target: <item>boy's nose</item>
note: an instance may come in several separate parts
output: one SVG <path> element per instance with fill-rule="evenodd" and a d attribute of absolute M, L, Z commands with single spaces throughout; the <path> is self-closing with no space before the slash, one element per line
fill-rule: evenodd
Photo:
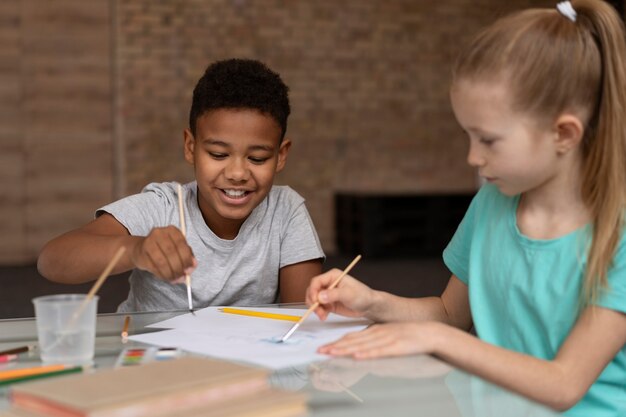
<path fill-rule="evenodd" d="M 238 158 L 232 158 L 230 162 L 226 167 L 225 171 L 225 175 L 229 180 L 238 181 L 246 181 L 249 176 L 249 171 L 247 167 L 246 162 L 241 160 Z"/>

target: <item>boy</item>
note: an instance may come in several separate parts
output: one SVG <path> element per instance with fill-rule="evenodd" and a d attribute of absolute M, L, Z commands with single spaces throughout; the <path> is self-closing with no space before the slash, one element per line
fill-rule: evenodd
<path fill-rule="evenodd" d="M 39 272 L 49 280 L 65 283 L 82 283 L 96 278 L 120 246 L 127 249 L 112 273 L 120 273 L 131 269 L 129 297 L 119 306 L 118 311 L 146 311 L 180 309 L 188 306 L 184 275 L 191 274 L 194 308 L 212 305 L 250 305 L 276 302 L 302 302 L 310 279 L 321 272 L 321 262 L 324 257 L 317 235 L 301 197 L 287 186 L 272 186 L 276 172 L 283 170 L 291 143 L 285 136 L 289 106 L 288 89 L 277 74 L 258 61 L 233 59 L 211 64 L 194 89 L 188 129 L 184 130 L 184 153 L 186 161 L 193 167 L 196 180 L 183 186 L 183 201 L 187 233 L 186 240 L 180 230 L 176 183 L 151 183 L 139 194 L 127 197 L 98 209 L 94 221 L 54 239 L 43 248 L 38 261 Z"/>

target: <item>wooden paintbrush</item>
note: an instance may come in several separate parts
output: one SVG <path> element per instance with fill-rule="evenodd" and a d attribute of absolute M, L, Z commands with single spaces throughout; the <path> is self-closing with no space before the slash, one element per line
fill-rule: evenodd
<path fill-rule="evenodd" d="M 181 230 L 182 234 L 186 239 L 186 231 L 185 222 L 184 209 L 182 195 L 182 188 L 181 184 L 177 184 L 178 198 L 179 211 Z M 191 288 L 191 279 L 189 274 L 185 274 L 186 285 L 187 289 L 188 307 L 190 312 L 195 315 L 193 307 L 192 295 Z"/>
<path fill-rule="evenodd" d="M 294 324 L 290 330 L 280 339 L 278 343 L 285 342 L 316 308 L 320 305 L 319 300 L 309 307 L 309 308 L 298 322 Z M 335 288 L 339 283 L 342 279 L 353 267 L 361 258 L 361 255 L 357 255 L 351 263 L 344 270 L 340 275 L 328 288 L 329 290 Z"/>

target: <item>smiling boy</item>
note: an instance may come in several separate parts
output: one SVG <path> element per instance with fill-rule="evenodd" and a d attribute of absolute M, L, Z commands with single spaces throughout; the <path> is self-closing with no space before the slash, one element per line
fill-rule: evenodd
<path fill-rule="evenodd" d="M 301 302 L 311 277 L 320 273 L 324 255 L 302 197 L 287 186 L 273 186 L 274 176 L 284 168 L 291 143 L 285 136 L 288 116 L 290 112 L 287 87 L 277 74 L 258 61 L 233 59 L 210 64 L 194 90 L 188 128 L 184 130 L 184 157 L 194 170 L 196 180 L 183 186 L 183 202 L 187 227 L 186 238 L 181 234 L 176 183 L 151 183 L 140 193 L 119 200 L 97 210 L 95 221 L 51 240 L 42 250 L 38 263 L 40 273 L 54 282 L 79 283 L 95 279 L 120 246 L 127 249 L 113 271 L 119 273 L 131 270 L 129 295 L 117 311 L 147 311 L 181 309 L 187 306 L 184 274 L 191 274 L 194 308 L 212 305 L 250 305 L 276 302 Z"/>

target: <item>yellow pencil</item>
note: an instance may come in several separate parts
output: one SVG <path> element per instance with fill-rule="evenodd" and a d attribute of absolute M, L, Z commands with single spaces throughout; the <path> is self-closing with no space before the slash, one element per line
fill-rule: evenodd
<path fill-rule="evenodd" d="M 282 320 L 297 322 L 301 317 L 299 316 L 280 314 L 240 309 L 226 307 L 219 310 L 225 313 L 235 314 L 242 315 L 265 318 L 271 319 Z"/>
<path fill-rule="evenodd" d="M 0 381 L 2 380 L 28 376 L 43 373 L 58 371 L 68 368 L 68 366 L 60 364 L 58 365 L 47 365 L 35 367 L 27 368 L 23 368 L 13 369 L 5 371 L 0 371 Z"/>

